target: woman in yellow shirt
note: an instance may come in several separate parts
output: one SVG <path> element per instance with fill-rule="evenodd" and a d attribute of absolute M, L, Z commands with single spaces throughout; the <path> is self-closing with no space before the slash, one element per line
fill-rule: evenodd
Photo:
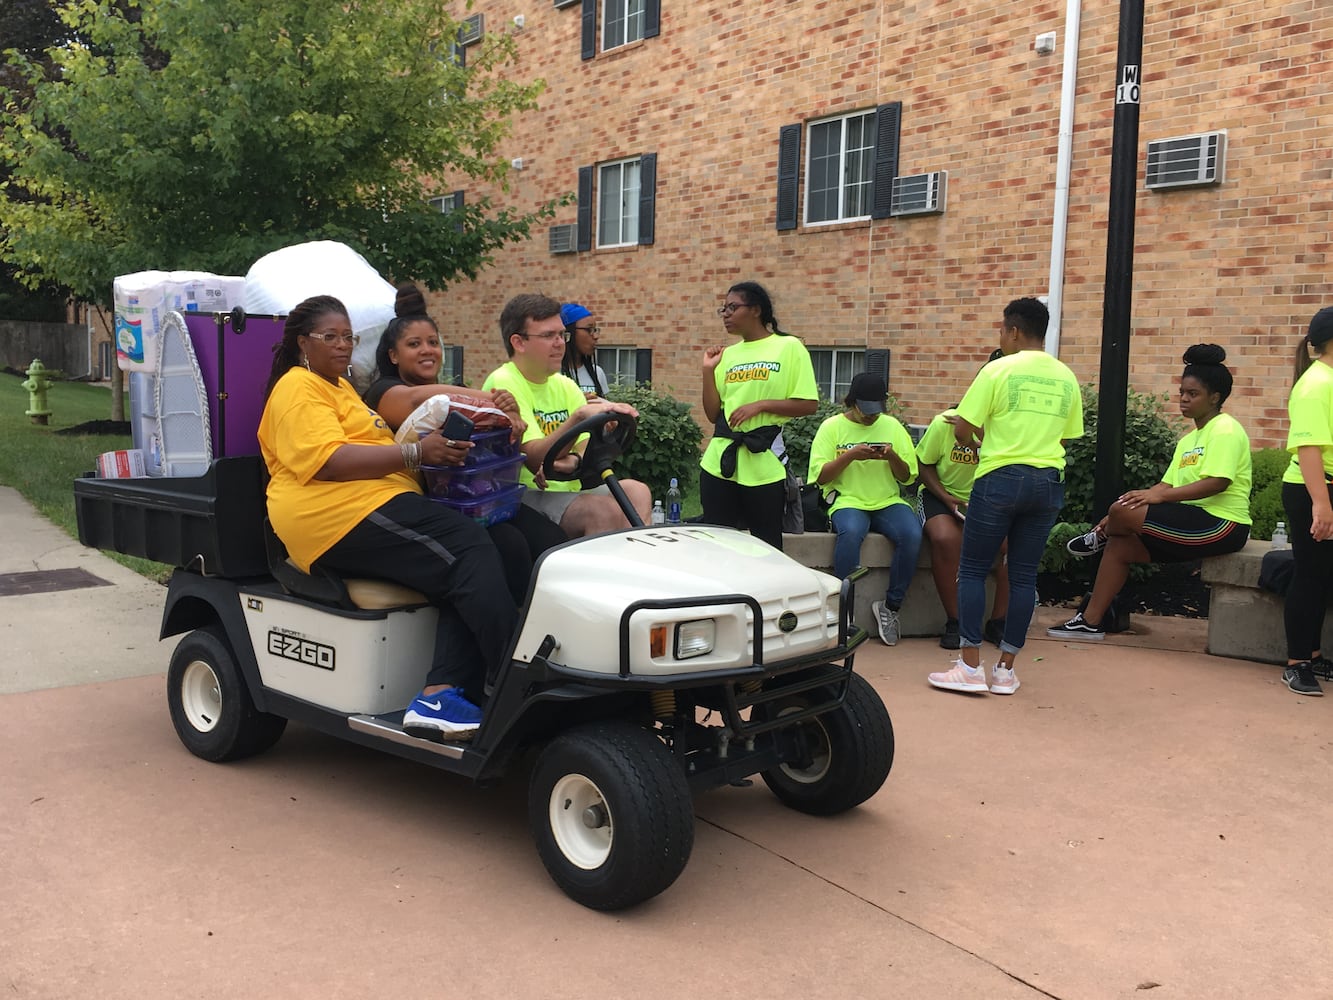
<path fill-rule="evenodd" d="M 460 464 L 469 445 L 433 434 L 411 444 L 398 445 L 382 418 L 365 404 L 345 377 L 356 340 L 346 308 L 332 296 L 315 296 L 294 307 L 286 322 L 282 341 L 277 345 L 259 430 L 261 452 L 269 472 L 267 507 L 272 527 L 302 571 L 322 567 L 337 573 L 393 580 L 419 591 L 439 610 L 434 652 L 423 689 L 404 713 L 404 730 L 428 738 L 467 739 L 480 725 L 481 711 L 474 701 L 482 696 L 486 671 L 504 658 L 519 617 L 496 549 L 485 529 L 468 518 L 423 496 L 416 474 L 421 464 Z"/>

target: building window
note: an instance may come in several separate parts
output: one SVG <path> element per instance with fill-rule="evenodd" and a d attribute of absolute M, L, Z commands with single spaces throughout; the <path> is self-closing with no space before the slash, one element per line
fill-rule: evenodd
<path fill-rule="evenodd" d="M 811 348 L 809 352 L 814 370 L 816 381 L 821 397 L 840 404 L 846 397 L 853 377 L 866 368 L 866 352 L 861 349 L 838 348 L 834 349 Z"/>
<path fill-rule="evenodd" d="M 637 244 L 638 236 L 640 176 L 639 161 L 635 159 L 600 165 L 598 183 L 599 187 L 598 200 L 597 244 L 600 248 Z"/>
<path fill-rule="evenodd" d="M 657 157 L 655 153 L 579 168 L 578 183 L 577 250 L 582 251 L 593 249 L 595 224 L 596 246 L 600 248 L 653 244 L 655 235 L 655 198 Z"/>
<path fill-rule="evenodd" d="M 656 37 L 660 34 L 661 0 L 582 0 L 581 57 L 585 60 L 594 58 L 599 50 L 597 43 L 598 15 L 599 2 L 601 7 L 601 51 L 605 52 L 644 39 Z"/>
<path fill-rule="evenodd" d="M 630 386 L 651 381 L 651 362 L 652 350 L 629 347 L 605 347 L 599 345 L 596 353 L 597 363 L 604 370 L 609 385 L 623 385 Z"/>
<path fill-rule="evenodd" d="M 808 149 L 805 220 L 807 224 L 869 218 L 873 177 L 875 112 L 871 111 L 814 123 L 808 125 Z"/>
<path fill-rule="evenodd" d="M 870 110 L 814 121 L 805 126 L 799 123 L 782 126 L 778 134 L 776 227 L 778 231 L 795 230 L 802 213 L 806 226 L 871 218 L 890 218 L 893 181 L 897 172 L 902 102 L 891 102 Z M 801 146 L 803 134 L 809 149 L 804 165 L 805 199 L 800 197 L 802 167 Z"/>

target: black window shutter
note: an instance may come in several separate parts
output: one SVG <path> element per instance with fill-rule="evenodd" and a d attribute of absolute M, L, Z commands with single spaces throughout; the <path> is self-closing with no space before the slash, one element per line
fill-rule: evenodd
<path fill-rule="evenodd" d="M 586 60 L 594 58 L 596 53 L 596 0 L 583 0 L 581 16 L 582 31 L 581 38 L 581 59 Z"/>
<path fill-rule="evenodd" d="M 579 167 L 578 174 L 577 237 L 577 251 L 589 251 L 592 246 L 593 179 L 593 166 Z"/>
<path fill-rule="evenodd" d="M 652 356 L 653 352 L 651 348 L 641 348 L 636 350 L 636 370 L 635 379 L 637 384 L 649 383 L 652 379 Z"/>
<path fill-rule="evenodd" d="M 776 226 L 778 232 L 797 228 L 798 204 L 798 185 L 800 158 L 801 124 L 793 124 L 780 127 L 779 139 Z"/>
<path fill-rule="evenodd" d="M 891 350 L 887 349 L 867 349 L 864 356 L 866 373 L 880 376 L 883 380 L 887 389 L 889 382 Z"/>
<path fill-rule="evenodd" d="M 452 210 L 461 214 L 455 223 L 456 230 L 460 233 L 465 231 L 464 221 L 461 213 L 464 206 L 464 198 L 465 192 L 462 190 L 456 190 L 452 196 L 453 201 Z"/>
<path fill-rule="evenodd" d="M 891 217 L 892 184 L 898 172 L 899 137 L 902 108 L 902 102 L 893 102 L 878 106 L 875 125 L 876 137 L 872 205 L 872 218 L 879 219 Z"/>
<path fill-rule="evenodd" d="M 464 385 L 463 365 L 464 363 L 464 348 L 461 346 L 454 346 L 449 349 L 451 352 L 451 368 L 453 375 L 453 380 L 452 384 L 459 385 Z"/>
<path fill-rule="evenodd" d="M 647 0 L 644 6 L 644 39 L 660 36 L 660 0 Z"/>
<path fill-rule="evenodd" d="M 639 245 L 653 245 L 655 236 L 655 190 L 657 154 L 651 153 L 640 156 Z"/>

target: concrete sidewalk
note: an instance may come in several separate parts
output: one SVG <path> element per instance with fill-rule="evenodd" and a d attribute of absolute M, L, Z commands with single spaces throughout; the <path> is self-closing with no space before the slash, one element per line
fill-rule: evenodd
<path fill-rule="evenodd" d="M 528 835 L 522 771 L 491 790 L 293 725 L 270 753 L 235 765 L 208 765 L 183 751 L 167 718 L 162 677 L 173 643 L 155 643 L 162 591 L 49 528 L 25 555 L 6 552 L 0 569 L 84 567 L 112 586 L 0 599 L 11 658 L 0 703 L 0 992 L 17 999 L 453 995 L 470 998 L 626 997 L 1181 998 L 1329 997 L 1333 963 L 1322 937 L 1333 875 L 1317 850 L 1333 819 L 1332 705 L 1290 694 L 1271 667 L 1196 653 L 1200 624 L 1148 619 L 1154 634 L 1080 645 L 1033 638 L 1018 665 L 1023 690 L 1010 699 L 934 692 L 923 678 L 949 658 L 931 639 L 867 645 L 856 662 L 892 711 L 899 749 L 887 786 L 861 809 L 827 820 L 785 811 L 760 783 L 699 796 L 694 856 L 676 885 L 632 911 L 604 916 L 572 904 L 547 878 Z M 1 489 L 0 512 L 16 536 L 38 538 L 45 522 Z M 62 625 L 43 642 L 21 639 L 40 615 Z"/>

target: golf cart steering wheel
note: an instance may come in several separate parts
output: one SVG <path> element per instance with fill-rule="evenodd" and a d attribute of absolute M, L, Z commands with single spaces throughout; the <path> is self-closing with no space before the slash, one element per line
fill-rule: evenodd
<path fill-rule="evenodd" d="M 642 519 L 624 493 L 612 469 L 612 465 L 633 442 L 636 434 L 637 418 L 618 411 L 604 410 L 567 427 L 555 439 L 544 455 L 541 472 L 549 482 L 580 481 L 586 489 L 605 483 L 617 501 L 630 524 L 636 527 L 643 526 Z M 578 466 L 572 471 L 563 473 L 554 469 L 557 458 L 584 434 L 589 436 Z"/>

